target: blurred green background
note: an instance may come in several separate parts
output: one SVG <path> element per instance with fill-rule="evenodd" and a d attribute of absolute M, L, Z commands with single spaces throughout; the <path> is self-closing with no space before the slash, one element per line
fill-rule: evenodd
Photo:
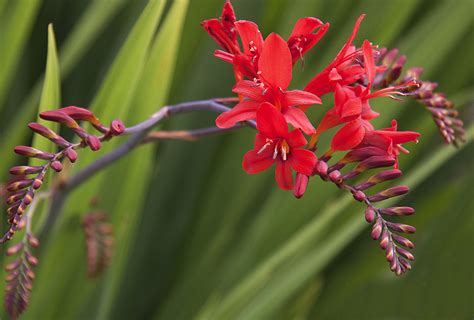
<path fill-rule="evenodd" d="M 393 276 L 377 243 L 369 239 L 370 230 L 363 217 L 364 208 L 334 186 L 314 178 L 301 201 L 276 188 L 271 172 L 254 176 L 246 175 L 241 168 L 242 154 L 253 146 L 253 131 L 247 129 L 190 143 L 173 141 L 140 148 L 72 193 L 57 223 L 42 237 L 36 278 L 26 319 L 471 319 L 474 315 L 474 160 L 474 147 L 471 142 L 458 149 L 444 145 L 428 113 L 414 101 L 378 101 L 376 109 L 384 113 L 376 125 L 383 128 L 396 116 L 401 129 L 422 132 L 421 144 L 408 146 L 412 155 L 402 156 L 403 182 L 412 187 L 412 193 L 399 201 L 417 209 L 417 214 L 404 221 L 417 227 L 414 270 L 399 278 Z M 128 126 L 138 122 L 165 104 L 231 95 L 233 77 L 230 66 L 211 56 L 216 46 L 199 25 L 201 20 L 218 16 L 224 0 L 132 0 L 0 0 L 0 182 L 6 179 L 9 166 L 22 162 L 10 152 L 14 145 L 28 143 L 32 136 L 25 125 L 36 117 L 38 108 L 50 109 L 68 105 L 90 106 L 105 123 L 120 117 Z M 474 69 L 474 0 L 389 0 L 234 0 L 237 18 L 257 21 L 264 35 L 276 30 L 286 37 L 299 17 L 315 16 L 332 24 L 325 38 L 306 56 L 304 71 L 296 66 L 292 87 L 301 87 L 333 58 L 350 32 L 357 15 L 366 13 L 356 44 L 367 38 L 383 47 L 397 47 L 408 56 L 407 66 L 422 66 L 426 70 L 422 78 L 434 80 L 459 108 L 472 136 Z M 116 251 L 111 267 L 100 278 L 87 281 L 84 242 L 79 217 L 88 212 L 90 198 L 98 197 L 100 208 L 109 212 L 115 228 Z M 216 115 L 203 113 L 179 116 L 167 122 L 164 127 L 175 129 L 211 126 Z M 82 152 L 72 174 L 100 155 Z M 48 44 L 48 24 L 53 22 L 60 67 L 55 67 L 55 48 L 51 31 Z M 329 97 L 323 107 L 313 107 L 313 120 L 332 104 Z M 47 212 L 46 206 L 38 215 L 38 229 Z M 123 142 L 111 142 L 100 154 Z M 49 49 L 47 80 L 43 83 Z M 1 319 L 8 317 L 2 309 Z"/>

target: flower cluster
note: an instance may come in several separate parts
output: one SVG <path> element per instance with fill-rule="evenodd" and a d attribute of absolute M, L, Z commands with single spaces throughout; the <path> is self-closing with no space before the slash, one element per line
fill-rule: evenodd
<path fill-rule="evenodd" d="M 40 117 L 45 120 L 55 122 L 63 125 L 71 129 L 75 135 L 79 138 L 79 142 L 71 142 L 47 127 L 37 122 L 32 122 L 28 126 L 33 132 L 44 137 L 58 146 L 59 151 L 52 153 L 39 150 L 30 146 L 19 146 L 15 147 L 14 152 L 23 156 L 44 160 L 45 164 L 35 166 L 27 165 L 17 166 L 10 168 L 10 173 L 15 176 L 6 187 L 8 194 L 6 198 L 8 221 L 10 226 L 4 236 L 0 239 L 0 243 L 10 240 L 16 231 L 21 228 L 21 222 L 26 209 L 32 202 L 38 189 L 40 188 L 50 168 L 57 172 L 62 171 L 63 167 L 61 162 L 65 157 L 73 164 L 77 159 L 77 154 L 76 150 L 87 147 L 94 151 L 101 149 L 101 143 L 110 139 L 114 136 L 120 135 L 124 132 L 125 128 L 121 121 L 115 119 L 109 127 L 104 126 L 90 110 L 72 106 L 60 109 L 51 111 L 47 111 L 40 113 Z M 77 121 L 84 121 L 89 123 L 102 134 L 98 136 L 88 133 L 84 128 L 79 125 Z"/>
<path fill-rule="evenodd" d="M 89 278 L 94 278 L 100 275 L 109 265 L 112 257 L 114 240 L 113 233 L 113 227 L 108 221 L 107 214 L 101 211 L 93 211 L 83 217 L 82 224 L 85 237 L 87 264 L 87 272 Z"/>
<path fill-rule="evenodd" d="M 5 297 L 4 299 L 5 307 L 8 313 L 13 319 L 17 319 L 22 312 L 27 308 L 30 298 L 30 294 L 35 276 L 33 269 L 40 261 L 33 255 L 32 249 L 39 247 L 39 240 L 29 232 L 27 232 L 23 240 L 9 247 L 6 252 L 7 256 L 17 255 L 14 259 L 5 266 L 5 271 L 7 272 L 6 281 Z"/>
<path fill-rule="evenodd" d="M 401 145 L 410 142 L 417 142 L 420 134 L 412 131 L 398 131 L 396 119 L 388 128 L 376 129 L 371 121 L 380 115 L 372 109 L 374 98 L 384 97 L 413 96 L 424 103 L 432 113 L 447 142 L 456 142 L 462 135 L 462 122 L 456 118 L 458 114 L 441 94 L 431 94 L 433 87 L 429 82 L 418 81 L 419 69 L 411 69 L 403 79 L 399 80 L 405 57 L 395 61 L 397 53 L 380 50 L 366 38 L 360 47 L 353 44 L 364 16 L 360 16 L 347 40 L 331 63 L 314 77 L 302 90 L 288 90 L 292 77 L 293 65 L 318 43 L 328 30 L 329 25 L 316 18 L 308 17 L 298 20 L 288 40 L 275 33 L 271 33 L 264 39 L 255 22 L 236 19 L 231 3 L 226 1 L 220 19 L 208 19 L 201 24 L 223 50 L 215 50 L 215 56 L 231 64 L 235 75 L 236 83 L 232 91 L 238 95 L 239 101 L 231 110 L 223 113 L 216 118 L 216 125 L 220 128 L 231 128 L 243 121 L 256 120 L 257 133 L 253 149 L 244 154 L 243 168 L 247 173 L 254 174 L 265 170 L 275 164 L 275 180 L 282 190 L 292 190 L 299 199 L 305 192 L 310 178 L 317 175 L 352 193 L 355 199 L 367 205 L 367 222 L 374 223 L 372 237 L 381 240 L 381 247 L 386 250 L 391 269 L 398 275 L 411 268 L 407 260 L 413 260 L 413 255 L 400 246 L 412 248 L 412 243 L 393 232 L 415 232 L 413 227 L 386 221 L 384 215 L 407 215 L 415 212 L 411 207 L 377 208 L 373 203 L 406 193 L 409 189 L 405 187 L 394 187 L 368 196 L 364 190 L 384 181 L 395 179 L 401 175 L 398 165 L 398 154 L 409 152 Z M 320 97 L 327 94 L 333 94 L 333 105 L 314 126 L 306 112 L 311 106 L 322 103 Z M 316 154 L 319 138 L 324 133 L 333 128 L 337 129 L 331 139 L 330 147 L 318 158 Z M 381 171 L 364 182 L 354 185 L 347 182 L 365 171 L 392 166 L 394 168 Z M 334 164 L 329 163 L 337 152 L 344 152 Z M 350 163 L 354 166 L 344 175 L 340 170 Z"/>

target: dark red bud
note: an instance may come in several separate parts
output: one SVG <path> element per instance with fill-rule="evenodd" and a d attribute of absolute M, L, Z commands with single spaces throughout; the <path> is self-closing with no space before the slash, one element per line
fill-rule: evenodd
<path fill-rule="evenodd" d="M 57 172 L 58 172 L 62 171 L 63 167 L 60 161 L 53 161 L 51 164 L 51 168 Z"/>
<path fill-rule="evenodd" d="M 399 247 L 397 247 L 396 250 L 398 253 L 407 259 L 413 261 L 415 259 L 413 254 L 407 250 Z"/>
<path fill-rule="evenodd" d="M 360 202 L 363 202 L 366 198 L 366 196 L 364 192 L 360 191 L 357 191 L 353 193 L 353 195 L 354 199 Z"/>
<path fill-rule="evenodd" d="M 28 242 L 33 248 L 35 248 L 39 247 L 40 243 L 38 239 L 34 236 L 30 234 L 27 236 Z"/>
<path fill-rule="evenodd" d="M 76 162 L 77 158 L 77 153 L 74 149 L 70 148 L 69 148 L 65 150 L 65 155 L 70 161 L 72 163 Z"/>
<path fill-rule="evenodd" d="M 38 189 L 40 188 L 42 184 L 42 180 L 40 179 L 34 179 L 33 183 L 32 184 L 33 189 L 37 190 Z"/>
<path fill-rule="evenodd" d="M 339 184 L 343 182 L 341 173 L 337 170 L 335 170 L 330 173 L 329 174 L 329 178 L 335 183 Z"/>
<path fill-rule="evenodd" d="M 400 245 L 404 246 L 408 248 L 413 248 L 415 247 L 414 243 L 409 240 L 408 239 L 404 237 L 399 235 L 393 234 L 392 236 L 393 240 L 400 244 Z"/>
<path fill-rule="evenodd" d="M 397 196 L 399 196 L 405 194 L 410 190 L 407 186 L 397 186 L 385 190 L 368 197 L 369 201 L 374 202 L 382 201 L 383 200 Z"/>
<path fill-rule="evenodd" d="M 414 233 L 416 232 L 416 228 L 412 226 L 404 224 L 398 223 L 387 222 L 387 227 L 392 230 L 399 232 L 408 233 Z"/>
<path fill-rule="evenodd" d="M 389 234 L 388 230 L 385 229 L 382 234 L 382 236 L 380 242 L 380 247 L 385 250 L 387 248 L 390 241 L 389 240 Z"/>
<path fill-rule="evenodd" d="M 125 130 L 125 127 L 121 120 L 113 120 L 110 127 L 110 131 L 113 135 L 117 136 L 122 134 Z"/>
<path fill-rule="evenodd" d="M 299 173 L 296 176 L 296 180 L 294 188 L 293 193 L 296 198 L 301 198 L 304 194 L 306 191 L 309 179 L 309 177 L 303 174 Z"/>
<path fill-rule="evenodd" d="M 17 146 L 14 148 L 14 152 L 20 155 L 42 159 L 47 160 L 54 158 L 54 154 L 49 153 L 45 152 L 42 151 L 29 146 Z"/>
<path fill-rule="evenodd" d="M 383 228 L 382 221 L 380 218 L 377 218 L 377 219 L 373 226 L 372 225 L 372 230 L 371 235 L 372 239 L 376 240 L 380 238 L 382 231 Z"/>
<path fill-rule="evenodd" d="M 92 151 L 96 151 L 100 149 L 101 147 L 101 142 L 99 138 L 95 136 L 91 135 L 89 135 L 85 140 L 86 144 L 89 146 Z"/>
<path fill-rule="evenodd" d="M 315 169 L 316 173 L 322 175 L 326 175 L 328 170 L 328 165 L 325 161 L 319 160 L 316 165 Z"/>
<path fill-rule="evenodd" d="M 8 248 L 5 255 L 10 256 L 15 254 L 24 248 L 22 247 L 24 246 L 22 242 L 20 242 Z"/>
<path fill-rule="evenodd" d="M 375 212 L 373 208 L 369 207 L 367 207 L 367 209 L 365 211 L 365 218 L 368 223 L 372 223 L 374 221 L 375 217 Z"/>
<path fill-rule="evenodd" d="M 410 215 L 414 213 L 415 212 L 414 208 L 410 207 L 390 207 L 388 208 L 384 208 L 380 209 L 380 212 L 383 214 L 395 216 Z"/>
<path fill-rule="evenodd" d="M 65 113 L 60 111 L 61 110 L 54 110 L 50 111 L 47 111 L 41 112 L 39 116 L 41 118 L 45 120 L 56 122 L 63 124 L 70 128 L 75 129 L 79 127 L 78 123 L 72 118 Z"/>
<path fill-rule="evenodd" d="M 10 173 L 13 175 L 25 175 L 38 173 L 42 171 L 44 167 L 42 166 L 15 166 L 10 169 Z"/>

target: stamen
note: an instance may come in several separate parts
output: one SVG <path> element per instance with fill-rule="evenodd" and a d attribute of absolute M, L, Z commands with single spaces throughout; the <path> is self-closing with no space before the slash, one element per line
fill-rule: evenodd
<path fill-rule="evenodd" d="M 257 153 L 258 154 L 260 154 L 268 147 L 273 143 L 273 140 L 267 138 L 266 141 L 266 143 L 261 147 Z"/>

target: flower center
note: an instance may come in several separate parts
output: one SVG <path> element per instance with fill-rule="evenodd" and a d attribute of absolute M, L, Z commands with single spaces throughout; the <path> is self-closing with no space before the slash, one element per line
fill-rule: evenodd
<path fill-rule="evenodd" d="M 273 139 L 269 139 L 267 138 L 265 144 L 261 147 L 257 153 L 258 154 L 260 154 L 274 143 L 274 148 L 273 157 L 272 157 L 275 161 L 278 156 L 280 156 L 284 162 L 285 161 L 286 161 L 290 152 L 290 147 L 288 143 L 287 143 L 285 139 L 279 139 L 275 144 Z"/>

